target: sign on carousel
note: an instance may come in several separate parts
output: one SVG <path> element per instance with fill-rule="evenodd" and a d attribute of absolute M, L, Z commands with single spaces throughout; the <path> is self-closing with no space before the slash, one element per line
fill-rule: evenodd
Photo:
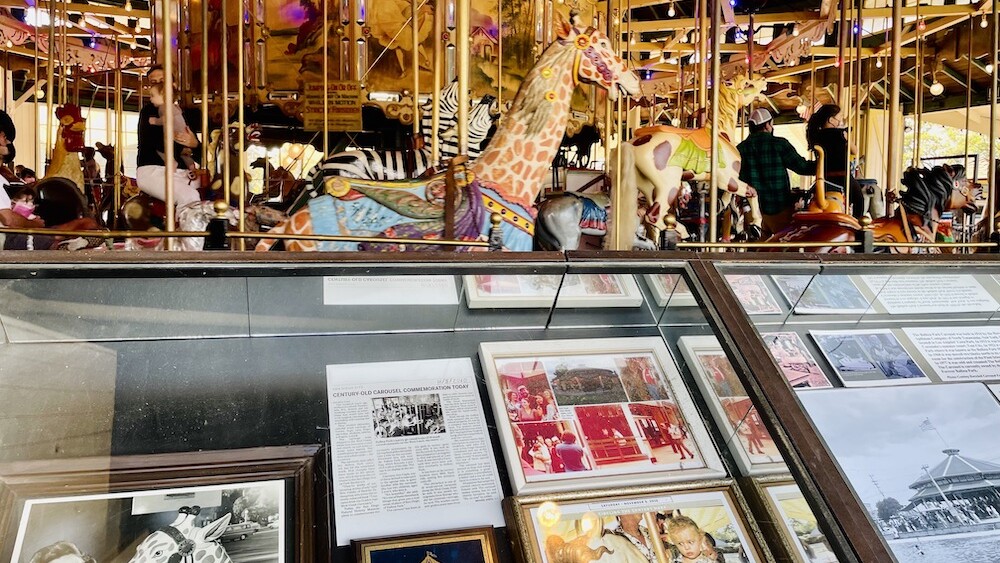
<path fill-rule="evenodd" d="M 328 126 L 331 131 L 362 131 L 361 96 L 361 86 L 359 82 L 353 81 L 330 81 L 328 85 Z M 305 130 L 319 131 L 323 130 L 324 107 L 323 86 L 321 81 L 317 83 L 306 83 L 305 87 L 303 117 Z"/>

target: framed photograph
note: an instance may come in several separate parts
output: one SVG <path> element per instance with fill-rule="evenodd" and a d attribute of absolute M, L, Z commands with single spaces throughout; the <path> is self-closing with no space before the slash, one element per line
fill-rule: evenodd
<path fill-rule="evenodd" d="M 994 561 L 1000 542 L 1000 503 L 996 476 L 1000 471 L 1000 405 L 982 383 L 956 383 L 885 388 L 837 389 L 800 394 L 799 399 L 860 501 L 869 508 L 868 514 L 899 561 Z"/>
<path fill-rule="evenodd" d="M 805 389 L 828 388 L 832 385 L 800 337 L 795 332 L 776 332 L 774 333 L 761 333 L 761 337 L 784 374 L 791 387 L 798 389 Z"/>
<path fill-rule="evenodd" d="M 513 489 L 519 494 L 724 477 L 726 472 L 663 341 L 657 337 L 517 342 L 489 342 L 480 344 L 480 357 Z"/>
<path fill-rule="evenodd" d="M 795 561 L 802 563 L 838 563 L 838 559 L 834 553 L 827 539 L 819 527 L 817 519 L 798 486 L 791 479 L 775 482 L 754 482 L 764 505 L 773 516 L 772 520 Z"/>
<path fill-rule="evenodd" d="M 684 336 L 679 339 L 680 349 L 692 371 L 694 378 L 712 413 L 715 421 L 725 438 L 726 442 L 742 473 L 746 475 L 757 475 L 787 472 L 787 468 L 772 438 L 764 426 L 757 411 L 716 338 L 712 336 Z"/>
<path fill-rule="evenodd" d="M 863 314 L 869 310 L 870 304 L 868 300 L 860 291 L 848 275 L 773 275 L 772 278 L 793 311 L 798 314 Z"/>
<path fill-rule="evenodd" d="M 0 561 L 15 563 L 56 560 L 105 561 L 149 560 L 155 550 L 161 552 L 163 562 L 176 553 L 178 560 L 198 552 L 212 555 L 198 559 L 205 562 L 311 562 L 325 558 L 326 539 L 315 535 L 328 529 L 313 499 L 325 498 L 314 470 L 319 446 L 292 446 L 189 453 L 20 462 L 0 465 Z"/>
<path fill-rule="evenodd" d="M 765 314 L 776 314 L 781 313 L 781 309 L 761 275 L 739 275 L 731 274 L 725 276 L 727 282 L 748 315 Z"/>
<path fill-rule="evenodd" d="M 890 329 L 869 329 L 871 330 L 810 331 L 810 334 L 825 357 L 845 386 L 850 387 L 930 383 L 930 380 L 895 336 Z"/>
<path fill-rule="evenodd" d="M 492 526 L 444 532 L 354 541 L 354 548 L 357 563 L 500 563 L 494 543 L 494 534 Z"/>
<path fill-rule="evenodd" d="M 651 290 L 658 307 L 675 306 L 696 306 L 697 302 L 687 285 L 682 275 L 678 274 L 646 274 L 645 278 Z"/>
<path fill-rule="evenodd" d="M 568 561 L 606 561 L 628 563 L 671 563 L 682 561 L 707 563 L 764 561 L 750 533 L 748 522 L 740 511 L 728 481 L 652 488 L 638 488 L 510 498 L 506 502 L 509 524 L 515 545 L 526 563 L 558 563 Z"/>
<path fill-rule="evenodd" d="M 644 302 L 637 283 L 631 274 L 601 274 L 532 275 L 506 275 L 480 274 L 464 276 L 464 282 L 467 302 L 470 309 L 493 308 L 550 308 L 557 297 L 556 308 L 585 308 L 638 307 Z"/>

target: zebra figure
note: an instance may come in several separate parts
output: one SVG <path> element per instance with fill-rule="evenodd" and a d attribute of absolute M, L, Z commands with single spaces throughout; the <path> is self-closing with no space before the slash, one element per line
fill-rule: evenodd
<path fill-rule="evenodd" d="M 413 158 L 413 177 L 419 177 L 434 165 L 431 158 L 431 149 L 428 141 L 423 148 L 415 151 L 382 151 L 371 149 L 346 151 L 332 155 L 314 167 L 308 176 L 307 185 L 317 187 L 327 178 L 334 176 L 381 181 L 393 181 L 404 180 L 410 177 L 407 173 L 407 158 Z M 469 139 L 468 156 L 473 159 L 479 155 L 493 125 L 496 112 L 494 96 L 486 95 L 470 110 L 468 131 Z M 441 159 L 449 159 L 458 155 L 458 140 L 456 135 L 457 87 L 454 82 L 442 94 L 439 134 Z M 425 140 L 431 132 L 431 117 L 425 112 L 421 120 Z"/>

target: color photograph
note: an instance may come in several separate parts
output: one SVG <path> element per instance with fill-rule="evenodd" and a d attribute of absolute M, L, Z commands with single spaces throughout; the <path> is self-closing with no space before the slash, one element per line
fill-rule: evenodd
<path fill-rule="evenodd" d="M 803 563 L 838 563 L 838 560 L 825 536 L 819 528 L 817 520 L 798 486 L 794 483 L 763 486 L 768 503 L 780 518 L 778 525 L 780 531 L 798 556 L 797 560 Z"/>
<path fill-rule="evenodd" d="M 782 312 L 781 308 L 768 288 L 762 276 L 756 275 L 726 275 L 725 278 L 736 297 L 743 306 L 746 313 L 750 315 L 763 314 L 777 314 Z"/>
<path fill-rule="evenodd" d="M 691 369 L 696 382 L 710 408 L 716 423 L 740 469 L 746 474 L 753 475 L 783 472 L 787 470 L 782 457 L 742 384 L 715 336 L 684 336 L 679 341 L 680 348 Z"/>
<path fill-rule="evenodd" d="M 678 561 L 705 563 L 740 563 L 758 561 L 757 553 L 748 540 L 744 524 L 738 516 L 732 500 L 726 491 L 695 492 L 682 490 L 672 494 L 598 498 L 587 502 L 564 501 L 558 504 L 545 502 L 529 509 L 533 537 L 531 543 L 540 556 L 541 563 L 560 563 L 566 561 L 596 561 L 612 563 L 672 563 Z M 579 558 L 568 558 L 571 553 L 578 554 Z"/>
<path fill-rule="evenodd" d="M 480 357 L 512 486 L 516 495 L 721 477 L 726 475 L 722 462 L 663 341 L 656 337 L 500 342 L 480 343 Z"/>
<path fill-rule="evenodd" d="M 870 304 L 848 275 L 773 275 L 772 278 L 788 304 L 796 314 L 862 314 L 869 310 Z"/>
<path fill-rule="evenodd" d="M 63 561 L 52 557 L 72 556 L 64 561 L 78 561 L 125 562 L 132 560 L 152 560 L 154 551 L 166 550 L 163 561 L 180 542 L 190 540 L 189 552 L 206 553 L 199 560 L 206 563 L 281 562 L 285 560 L 285 543 L 286 517 L 283 480 L 252 483 L 30 500 L 25 504 L 11 562 Z"/>
<path fill-rule="evenodd" d="M 494 563 L 498 561 L 494 541 L 492 528 L 476 528 L 464 530 L 354 541 L 357 563 Z"/>
<path fill-rule="evenodd" d="M 775 333 L 762 333 L 761 336 L 792 388 L 803 389 L 828 388 L 832 385 L 798 334 L 791 332 L 777 332 Z"/>
<path fill-rule="evenodd" d="M 493 308 L 551 308 L 554 302 L 557 308 L 618 307 L 637 307 L 643 303 L 642 295 L 634 278 L 628 274 L 615 274 L 598 273 L 592 274 L 540 275 L 509 275 L 481 274 L 464 277 L 466 299 L 470 309 Z"/>
<path fill-rule="evenodd" d="M 832 389 L 798 395 L 800 400 L 854 490 L 900 563 L 959 561 L 966 563 L 994 563 L 1000 550 L 1000 448 L 1000 406 L 985 386 L 978 382 L 867 389 Z"/>
<path fill-rule="evenodd" d="M 889 329 L 874 329 L 870 330 L 826 331 L 810 331 L 810 334 L 825 357 L 845 386 L 871 386 L 928 383 L 929 379 Z"/>

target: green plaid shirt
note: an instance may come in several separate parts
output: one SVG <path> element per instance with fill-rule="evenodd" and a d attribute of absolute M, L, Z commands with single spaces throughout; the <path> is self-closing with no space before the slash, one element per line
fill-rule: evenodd
<path fill-rule="evenodd" d="M 791 187 L 787 169 L 802 175 L 814 175 L 816 170 L 816 162 L 805 160 L 787 139 L 775 136 L 771 132 L 760 131 L 751 134 L 737 146 L 741 156 L 741 166 L 739 178 L 751 186 L 758 192 L 760 209 L 763 214 L 771 215 L 779 213 L 791 206 L 794 201 L 791 192 Z"/>

